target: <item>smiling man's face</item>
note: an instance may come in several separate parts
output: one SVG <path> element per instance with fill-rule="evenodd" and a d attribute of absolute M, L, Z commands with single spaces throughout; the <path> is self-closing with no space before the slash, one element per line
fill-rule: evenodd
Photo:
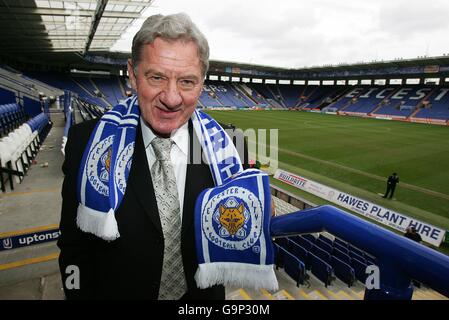
<path fill-rule="evenodd" d="M 193 41 L 177 40 L 172 41 L 156 38 L 153 43 L 145 45 L 142 50 L 140 62 L 137 67 L 137 74 L 134 73 L 132 62 L 128 62 L 128 70 L 132 86 L 137 92 L 140 110 L 143 118 L 159 136 L 169 137 L 172 132 L 186 123 L 194 111 L 201 93 L 203 82 L 201 63 L 199 58 L 197 45 Z"/>

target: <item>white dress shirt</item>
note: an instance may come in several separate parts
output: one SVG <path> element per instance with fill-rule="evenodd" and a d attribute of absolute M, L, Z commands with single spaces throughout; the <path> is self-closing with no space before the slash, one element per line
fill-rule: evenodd
<path fill-rule="evenodd" d="M 170 137 L 174 143 L 171 150 L 170 156 L 177 184 L 181 218 L 182 220 L 185 187 L 188 156 L 189 141 L 188 122 L 186 122 L 183 126 L 172 132 Z M 150 172 L 153 164 L 156 160 L 155 154 L 151 142 L 156 136 L 142 117 L 140 118 L 143 140 Z"/>

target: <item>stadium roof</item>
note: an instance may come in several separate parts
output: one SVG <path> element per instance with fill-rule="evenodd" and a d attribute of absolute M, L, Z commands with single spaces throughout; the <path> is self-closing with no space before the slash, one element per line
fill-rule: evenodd
<path fill-rule="evenodd" d="M 48 68 L 65 69 L 75 68 L 109 70 L 126 67 L 126 59 L 130 56 L 130 52 L 110 52 L 109 50 L 133 23 L 137 19 L 141 18 L 144 10 L 152 5 L 152 0 L 5 0 L 0 0 L 0 58 L 7 62 L 20 62 L 28 64 L 40 64 Z M 449 55 L 440 57 L 422 57 L 418 59 L 364 62 L 352 64 L 330 65 L 293 69 L 226 61 L 210 61 L 210 74 L 285 79 L 362 78 L 366 76 L 422 75 L 429 74 L 449 76 Z"/>
<path fill-rule="evenodd" d="M 44 54 L 51 52 L 77 52 L 84 53 L 90 51 L 104 51 L 110 48 L 136 19 L 140 18 L 143 11 L 152 4 L 153 0 L 81 0 L 77 1 L 61 0 L 0 0 L 0 37 L 2 52 L 11 54 L 20 53 Z"/>

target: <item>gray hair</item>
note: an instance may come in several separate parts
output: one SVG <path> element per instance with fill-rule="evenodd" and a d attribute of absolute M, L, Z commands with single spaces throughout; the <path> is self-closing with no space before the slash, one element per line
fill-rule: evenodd
<path fill-rule="evenodd" d="M 181 40 L 193 41 L 198 46 L 198 55 L 201 63 L 203 76 L 205 76 L 209 67 L 209 47 L 207 39 L 192 21 L 189 16 L 184 13 L 180 13 L 164 16 L 160 14 L 151 16 L 146 19 L 141 28 L 133 38 L 132 49 L 132 57 L 135 74 L 141 58 L 141 53 L 144 45 L 153 43 L 155 39 L 159 37 L 163 39 L 174 40 L 183 39 Z"/>

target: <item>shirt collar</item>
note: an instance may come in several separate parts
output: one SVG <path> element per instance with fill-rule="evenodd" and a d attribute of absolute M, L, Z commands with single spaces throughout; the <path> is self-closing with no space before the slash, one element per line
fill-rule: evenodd
<path fill-rule="evenodd" d="M 172 132 L 170 137 L 174 142 L 182 153 L 186 156 L 188 155 L 188 136 L 189 138 L 188 129 L 188 121 L 177 129 Z M 142 131 L 143 141 L 146 150 L 148 148 L 152 141 L 156 136 L 147 123 L 141 116 L 140 119 Z"/>

